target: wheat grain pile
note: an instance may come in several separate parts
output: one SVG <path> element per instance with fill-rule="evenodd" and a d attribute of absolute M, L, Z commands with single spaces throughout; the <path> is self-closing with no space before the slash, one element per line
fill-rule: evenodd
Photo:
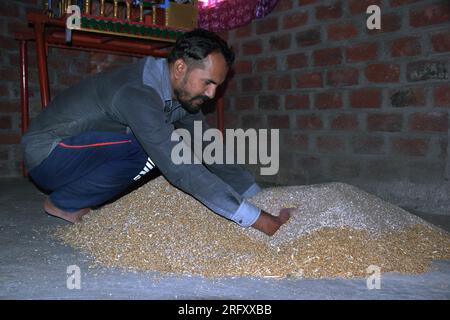
<path fill-rule="evenodd" d="M 165 273 L 200 275 L 209 277 L 246 276 L 283 278 L 289 276 L 310 278 L 333 277 L 366 277 L 369 265 L 376 265 L 384 272 L 419 273 L 428 271 L 433 259 L 450 259 L 450 234 L 401 209 L 355 187 L 340 182 L 309 186 L 280 187 L 264 189 L 250 201 L 273 214 L 283 207 L 299 207 L 298 211 L 290 219 L 272 238 L 250 228 L 243 228 L 215 214 L 193 198 L 170 185 L 163 177 L 158 177 L 140 188 L 116 201 L 84 217 L 82 223 L 60 227 L 55 232 L 54 236 L 59 240 L 90 255 L 98 265 L 145 271 L 157 271 Z"/>

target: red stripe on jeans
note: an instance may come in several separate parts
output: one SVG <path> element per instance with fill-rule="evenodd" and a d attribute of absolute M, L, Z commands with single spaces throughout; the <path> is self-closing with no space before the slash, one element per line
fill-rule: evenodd
<path fill-rule="evenodd" d="M 95 147 L 113 145 L 128 143 L 130 143 L 133 141 L 129 140 L 122 140 L 124 141 L 106 142 L 98 143 L 83 145 L 68 145 L 62 142 L 59 143 L 58 145 L 59 145 L 66 148 L 82 148 Z"/>

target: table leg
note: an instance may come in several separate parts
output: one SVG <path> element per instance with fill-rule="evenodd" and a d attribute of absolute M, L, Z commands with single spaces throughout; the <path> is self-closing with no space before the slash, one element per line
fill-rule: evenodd
<path fill-rule="evenodd" d="M 217 127 L 224 136 L 224 96 L 220 96 L 217 100 L 216 106 L 217 118 Z"/>
<path fill-rule="evenodd" d="M 20 40 L 20 81 L 21 103 L 21 111 L 22 121 L 21 126 L 22 134 L 27 130 L 29 122 L 29 105 L 28 82 L 28 75 L 27 46 L 27 40 Z"/>
<path fill-rule="evenodd" d="M 40 23 L 35 23 L 34 27 L 35 33 L 36 43 L 37 61 L 38 65 L 39 81 L 40 86 L 41 102 L 42 108 L 45 108 L 48 104 L 50 100 L 49 83 L 48 79 L 47 56 L 45 43 L 44 24 Z"/>
<path fill-rule="evenodd" d="M 28 74 L 27 45 L 27 40 L 21 40 L 20 43 L 20 82 L 21 104 L 21 131 L 23 135 L 28 128 L 29 120 L 29 104 L 28 81 Z M 27 175 L 27 171 L 22 161 L 22 173 L 25 178 Z"/>

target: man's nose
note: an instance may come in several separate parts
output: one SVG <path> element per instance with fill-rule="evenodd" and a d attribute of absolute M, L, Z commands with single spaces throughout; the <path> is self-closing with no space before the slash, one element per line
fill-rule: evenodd
<path fill-rule="evenodd" d="M 215 95 L 217 87 L 212 85 L 210 86 L 208 86 L 206 91 L 205 94 L 208 98 L 213 99 Z"/>

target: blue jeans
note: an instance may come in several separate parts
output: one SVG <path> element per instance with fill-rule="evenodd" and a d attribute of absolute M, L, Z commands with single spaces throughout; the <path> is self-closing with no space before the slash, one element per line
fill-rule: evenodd
<path fill-rule="evenodd" d="M 50 193 L 50 200 L 61 210 L 72 212 L 80 209 L 98 206 L 117 196 L 128 188 L 137 180 L 155 167 L 153 163 L 136 139 L 133 134 L 127 134 L 104 132 L 89 132 L 65 139 L 60 142 L 43 162 L 29 172 L 32 179 L 37 185 Z"/>

